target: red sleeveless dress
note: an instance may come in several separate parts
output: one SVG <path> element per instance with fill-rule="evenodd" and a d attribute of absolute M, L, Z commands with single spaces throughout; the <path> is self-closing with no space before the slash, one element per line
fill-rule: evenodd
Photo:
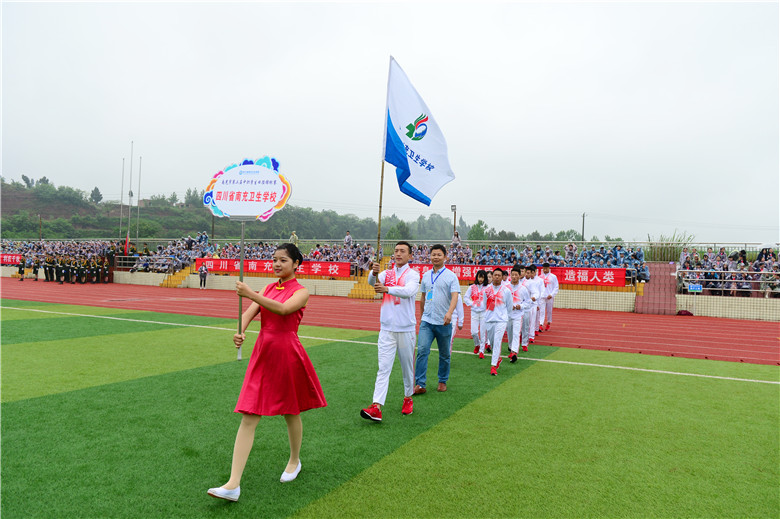
<path fill-rule="evenodd" d="M 235 412 L 267 416 L 290 414 L 295 415 L 310 409 L 323 407 L 327 405 L 318 377 L 306 352 L 299 340 L 297 333 L 303 314 L 303 308 L 287 316 L 278 315 L 260 307 L 261 330 L 250 358 L 243 384 L 238 400 Z M 267 286 L 263 295 L 276 301 L 283 302 L 290 298 L 295 292 L 303 287 L 294 278 L 284 283 L 277 283 Z"/>

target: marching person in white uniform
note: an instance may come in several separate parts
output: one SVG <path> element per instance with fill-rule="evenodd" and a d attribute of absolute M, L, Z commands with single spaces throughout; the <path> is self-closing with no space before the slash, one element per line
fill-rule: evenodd
<path fill-rule="evenodd" d="M 491 362 L 491 375 L 495 376 L 502 360 L 500 344 L 505 331 L 510 312 L 512 311 L 512 295 L 508 289 L 502 284 L 502 269 L 496 268 L 492 274 L 492 278 L 493 282 L 486 288 L 486 311 L 487 335 L 492 338 L 493 348 Z M 480 358 L 484 358 L 483 349 L 480 352 Z"/>
<path fill-rule="evenodd" d="M 550 263 L 543 263 L 543 271 L 540 277 L 542 279 L 546 289 L 547 295 L 543 298 L 545 306 L 544 319 L 546 322 L 545 331 L 549 331 L 552 321 L 552 314 L 554 303 L 554 299 L 558 292 L 559 288 L 559 283 L 556 275 L 550 271 Z"/>
<path fill-rule="evenodd" d="M 402 415 L 412 414 L 413 410 L 412 396 L 414 389 L 414 356 L 416 319 L 415 310 L 415 296 L 419 288 L 420 275 L 408 265 L 411 255 L 411 245 L 403 240 L 396 244 L 394 251 L 394 266 L 379 273 L 379 263 L 373 263 L 367 282 L 374 286 L 375 292 L 384 295 L 380 312 L 380 329 L 378 341 L 378 368 L 372 405 L 361 411 L 361 417 L 378 422 L 382 421 L 381 407 L 384 405 L 388 389 L 390 376 L 397 352 L 402 371 L 404 384 L 404 399 L 402 407 Z"/>
<path fill-rule="evenodd" d="M 525 274 L 523 266 L 516 265 L 512 268 L 509 288 L 513 300 L 512 305 L 512 309 L 509 314 L 509 323 L 511 323 L 510 348 L 509 358 L 512 363 L 516 362 L 521 340 L 521 331 L 523 351 L 527 351 L 530 318 L 528 311 L 532 304 L 531 297 L 528 289 L 520 282 Z"/>
<path fill-rule="evenodd" d="M 545 303 L 547 295 L 546 285 L 537 270 L 534 271 L 534 281 L 536 282 L 538 289 L 540 295 L 536 302 L 537 306 L 537 317 L 534 325 L 536 329 L 535 333 L 543 333 L 542 324 L 544 321 L 546 308 Z"/>
<path fill-rule="evenodd" d="M 529 313 L 530 322 L 529 331 L 529 342 L 534 344 L 535 338 L 535 333 L 538 326 L 538 306 L 541 295 L 541 291 L 537 282 L 536 274 L 537 270 L 536 266 L 532 263 L 526 269 L 526 281 L 525 285 L 529 292 L 531 297 L 532 303 Z"/>

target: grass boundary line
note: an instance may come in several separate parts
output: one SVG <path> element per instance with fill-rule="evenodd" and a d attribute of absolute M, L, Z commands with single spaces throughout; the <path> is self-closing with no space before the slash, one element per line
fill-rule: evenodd
<path fill-rule="evenodd" d="M 660 370 L 622 366 L 608 365 L 541 358 L 532 358 L 518 357 L 518 360 L 537 362 L 547 362 L 551 363 L 624 370 L 681 376 L 687 376 L 723 380 L 780 385 L 780 381 L 773 381 L 720 376 Z M 235 331 L 231 328 L 181 323 L 172 323 L 168 322 L 126 318 L 111 316 L 71 313 L 37 309 L 0 306 L 1 309 L 36 312 L 79 317 L 88 317 L 136 322 L 148 324 L 158 324 L 175 326 L 201 328 L 224 331 Z M 300 338 L 307 339 L 367 345 L 377 345 L 373 342 L 305 336 L 299 334 Z M 472 351 L 461 351 L 452 349 L 452 353 L 473 355 Z M 257 334 L 260 332 L 252 330 L 248 332 Z M 438 351 L 437 348 L 431 348 L 431 351 Z"/>

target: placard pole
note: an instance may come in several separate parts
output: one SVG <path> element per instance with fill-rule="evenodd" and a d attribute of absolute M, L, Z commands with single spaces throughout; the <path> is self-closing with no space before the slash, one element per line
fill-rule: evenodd
<path fill-rule="evenodd" d="M 243 283 L 244 265 L 244 240 L 245 222 L 242 218 L 241 223 L 240 257 L 240 262 L 239 281 Z M 238 333 L 242 334 L 242 323 L 243 311 L 242 307 L 243 297 L 239 297 L 238 327 Z M 237 351 L 237 360 L 242 360 L 242 349 L 240 346 Z"/>

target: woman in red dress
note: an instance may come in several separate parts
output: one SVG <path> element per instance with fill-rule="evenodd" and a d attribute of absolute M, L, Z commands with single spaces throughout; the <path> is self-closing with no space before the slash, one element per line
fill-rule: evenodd
<path fill-rule="evenodd" d="M 208 489 L 208 495 L 236 502 L 240 494 L 240 480 L 253 444 L 255 431 L 261 416 L 283 415 L 287 424 L 290 447 L 290 459 L 279 481 L 286 482 L 294 480 L 302 468 L 299 456 L 302 439 L 301 411 L 327 406 L 317 375 L 297 335 L 298 329 L 309 295 L 308 290 L 297 282 L 294 272 L 304 259 L 296 246 L 286 243 L 278 247 L 273 256 L 274 274 L 279 278 L 278 282 L 267 286 L 262 296 L 242 282 L 236 282 L 237 294 L 254 301 L 242 315 L 242 333 L 260 312 L 261 318 L 261 330 L 250 359 L 235 411 L 243 414 L 236 438 L 229 481 L 221 487 Z M 233 339 L 237 349 L 244 343 L 245 333 L 235 334 Z"/>

